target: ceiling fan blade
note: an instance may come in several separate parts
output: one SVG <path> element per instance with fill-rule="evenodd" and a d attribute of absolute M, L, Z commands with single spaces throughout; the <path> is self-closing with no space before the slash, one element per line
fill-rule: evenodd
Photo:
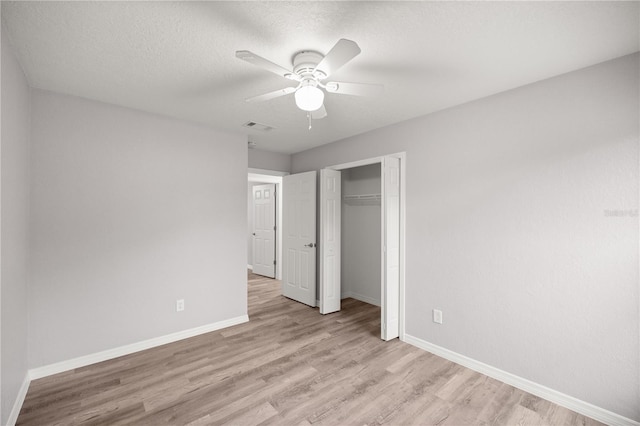
<path fill-rule="evenodd" d="M 327 112 L 325 107 L 324 104 L 319 108 L 319 109 L 310 113 L 313 120 L 314 119 L 315 120 L 324 118 L 327 116 Z"/>
<path fill-rule="evenodd" d="M 245 99 L 246 102 L 257 102 L 264 101 L 272 99 L 292 93 L 296 91 L 296 87 L 286 87 L 288 88 L 280 89 L 275 91 Z"/>
<path fill-rule="evenodd" d="M 357 44 L 353 41 L 345 39 L 340 39 L 327 54 L 316 67 L 314 71 L 317 70 L 321 71 L 325 74 L 325 78 L 332 74 L 360 53 L 362 51 Z"/>
<path fill-rule="evenodd" d="M 249 51 L 242 50 L 240 51 L 236 51 L 236 57 L 252 64 L 256 66 L 281 76 L 287 78 L 295 80 L 299 80 L 299 77 L 283 67 L 280 66 Z"/>
<path fill-rule="evenodd" d="M 328 82 L 325 87 L 328 93 L 333 93 L 360 96 L 373 96 L 378 95 L 384 92 L 384 86 L 379 84 L 354 83 L 336 82 Z"/>

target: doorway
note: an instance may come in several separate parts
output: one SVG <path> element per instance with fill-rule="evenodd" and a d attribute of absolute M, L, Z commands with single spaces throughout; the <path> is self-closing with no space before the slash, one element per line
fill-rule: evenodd
<path fill-rule="evenodd" d="M 282 276 L 282 223 L 282 198 L 280 194 L 282 193 L 282 177 L 288 175 L 288 172 L 273 171 L 269 170 L 249 168 L 248 173 L 247 201 L 248 205 L 247 228 L 247 268 L 252 270 L 254 261 L 253 253 L 255 228 L 253 222 L 253 186 L 261 184 L 271 184 L 275 185 L 275 196 L 275 263 L 275 279 L 281 280 Z"/>
<path fill-rule="evenodd" d="M 251 189 L 252 197 L 251 196 L 252 211 L 249 215 L 249 219 L 253 224 L 253 231 L 251 235 L 252 240 L 252 250 L 248 250 L 252 258 L 252 267 L 253 273 L 270 278 L 275 278 L 276 259 L 275 254 L 276 244 L 275 240 L 276 228 L 276 192 L 274 183 L 258 183 L 253 185 Z"/>
<path fill-rule="evenodd" d="M 341 249 L 349 246 L 344 242 L 345 236 L 342 230 L 342 209 L 338 207 L 338 202 L 343 203 L 345 194 L 348 199 L 366 201 L 374 204 L 379 195 L 381 203 L 380 216 L 380 243 L 379 247 L 380 273 L 381 338 L 387 340 L 402 336 L 404 332 L 404 273 L 405 176 L 405 152 L 391 155 L 332 166 L 321 170 L 320 195 L 319 277 L 320 312 L 324 314 L 340 310 L 340 298 L 342 291 L 342 262 Z M 381 177 L 378 186 L 380 192 L 374 192 L 375 188 L 367 188 L 366 193 L 342 194 L 341 184 L 343 171 L 371 165 L 377 165 L 367 170 L 372 171 L 379 167 Z M 376 243 L 374 238 L 367 236 L 360 244 Z M 376 301 L 375 295 L 370 301 Z"/>
<path fill-rule="evenodd" d="M 377 306 L 381 306 L 382 272 L 382 260 L 380 255 L 382 248 L 382 223 L 381 164 L 378 163 L 341 170 L 342 195 L 341 210 L 341 299 L 351 298 Z"/>
<path fill-rule="evenodd" d="M 317 294 L 320 313 L 327 314 L 341 310 L 341 248 L 343 237 L 341 230 L 342 196 L 341 171 L 367 165 L 378 164 L 381 169 L 380 198 L 382 205 L 380 216 L 382 245 L 379 249 L 381 286 L 380 290 L 381 336 L 382 340 L 390 340 L 404 335 L 404 297 L 405 200 L 406 189 L 405 152 L 391 155 L 331 166 L 320 170 L 319 201 L 316 214 L 316 187 L 315 171 L 285 176 L 282 194 L 286 253 L 283 259 L 284 267 L 283 286 L 290 284 L 305 290 L 305 294 Z M 291 299 L 316 307 L 316 301 L 299 298 L 292 294 Z M 320 233 L 301 231 L 305 229 L 314 230 L 317 216 Z M 316 285 L 316 256 L 312 253 L 317 247 L 318 285 Z M 313 179 L 309 181 L 302 178 L 309 173 L 314 173 Z"/>

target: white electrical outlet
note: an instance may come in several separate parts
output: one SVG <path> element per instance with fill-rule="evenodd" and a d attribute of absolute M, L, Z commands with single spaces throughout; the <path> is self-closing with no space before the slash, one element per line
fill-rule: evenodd
<path fill-rule="evenodd" d="M 433 309 L 433 322 L 436 323 L 441 324 L 443 323 L 442 312 L 441 310 Z"/>
<path fill-rule="evenodd" d="M 176 300 L 176 312 L 179 312 L 184 311 L 185 307 L 185 304 L 184 299 L 180 299 Z"/>

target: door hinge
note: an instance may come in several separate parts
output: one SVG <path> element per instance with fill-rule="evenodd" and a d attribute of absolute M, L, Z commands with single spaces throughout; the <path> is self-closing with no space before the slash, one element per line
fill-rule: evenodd
<path fill-rule="evenodd" d="M 276 227 L 274 224 L 273 230 L 276 231 Z"/>
<path fill-rule="evenodd" d="M 274 259 L 273 264 L 276 265 L 276 260 L 275 261 Z"/>

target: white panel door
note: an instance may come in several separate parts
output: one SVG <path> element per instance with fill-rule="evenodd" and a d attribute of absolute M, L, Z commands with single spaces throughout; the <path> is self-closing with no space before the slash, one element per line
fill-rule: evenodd
<path fill-rule="evenodd" d="M 339 311 L 341 299 L 341 284 L 340 280 L 341 270 L 341 190 L 341 172 L 329 169 L 322 169 L 320 173 L 320 276 L 320 314 L 326 314 Z"/>
<path fill-rule="evenodd" d="M 253 221 L 254 225 L 253 238 L 253 273 L 273 278 L 275 278 L 275 234 L 276 230 L 275 205 L 275 184 L 253 185 Z"/>
<path fill-rule="evenodd" d="M 390 340 L 399 336 L 399 297 L 400 275 L 400 159 L 392 157 L 385 157 L 383 161 L 383 237 L 383 275 L 381 320 L 382 324 L 381 331 L 382 340 Z"/>
<path fill-rule="evenodd" d="M 299 174 L 284 176 L 282 185 L 283 217 L 283 235 L 284 243 L 282 292 L 284 296 L 308 305 L 316 307 L 316 175 L 314 171 Z"/>

